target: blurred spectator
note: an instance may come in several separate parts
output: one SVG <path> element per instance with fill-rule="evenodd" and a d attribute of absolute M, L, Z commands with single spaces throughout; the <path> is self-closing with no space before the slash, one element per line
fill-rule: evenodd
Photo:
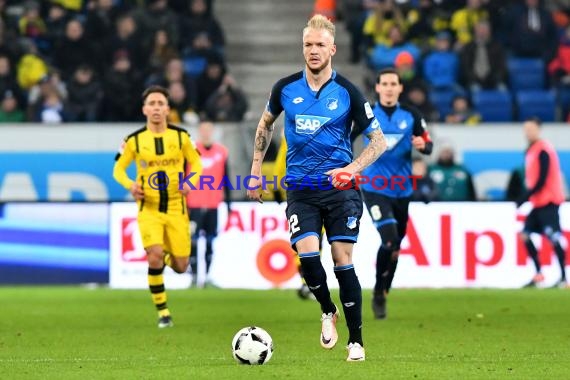
<path fill-rule="evenodd" d="M 72 11 L 75 12 L 79 12 L 81 9 L 83 5 L 83 0 L 52 0 L 52 2 L 55 2 L 60 4 L 67 9 Z"/>
<path fill-rule="evenodd" d="M 376 1 L 373 12 L 371 12 L 364 22 L 363 31 L 366 47 L 373 48 L 378 45 L 391 46 L 392 44 L 392 40 L 390 36 L 391 30 L 394 26 L 398 27 L 403 35 L 407 29 L 406 21 L 399 7 L 395 4 L 394 0 L 383 0 L 381 1 Z"/>
<path fill-rule="evenodd" d="M 168 5 L 176 14 L 181 15 L 188 15 L 190 14 L 189 0 L 169 0 Z M 207 15 L 213 15 L 213 0 L 205 0 L 206 6 L 206 11 Z"/>
<path fill-rule="evenodd" d="M 375 70 L 380 70 L 384 68 L 396 65 L 396 59 L 399 54 L 405 52 L 409 54 L 415 62 L 418 60 L 421 52 L 414 44 L 405 40 L 403 33 L 400 27 L 395 25 L 389 29 L 389 43 L 385 45 L 381 44 L 376 45 L 370 53 L 369 60 L 370 66 Z"/>
<path fill-rule="evenodd" d="M 445 122 L 449 123 L 460 124 L 475 125 L 481 122 L 481 115 L 472 109 L 470 105 L 469 101 L 467 97 L 463 95 L 456 95 L 452 101 L 452 108 L 451 113 L 445 116 Z"/>
<path fill-rule="evenodd" d="M 168 122 L 174 124 L 196 124 L 200 119 L 192 107 L 191 101 L 187 98 L 184 84 L 180 81 L 174 81 L 169 84 L 168 88 L 170 95 L 170 112 L 168 116 Z"/>
<path fill-rule="evenodd" d="M 427 173 L 428 173 L 428 168 L 426 162 L 420 157 L 416 157 L 412 159 L 412 176 L 421 177 L 415 180 L 415 187 L 410 200 L 427 203 L 439 200 L 436 184 Z"/>
<path fill-rule="evenodd" d="M 64 80 L 71 78 L 76 69 L 82 64 L 89 63 L 93 66 L 96 71 L 102 70 L 98 48 L 93 42 L 85 37 L 83 26 L 80 21 L 76 19 L 72 19 L 67 23 L 66 28 L 65 35 L 62 40 L 58 41 L 55 46 L 54 53 L 54 63 L 61 73 Z"/>
<path fill-rule="evenodd" d="M 40 99 L 41 101 L 39 105 L 38 112 L 34 116 L 32 121 L 36 122 L 54 124 L 62 123 L 66 120 L 64 116 L 64 105 L 63 101 L 59 95 L 56 91 L 49 91 Z"/>
<path fill-rule="evenodd" d="M 244 93 L 238 87 L 234 79 L 227 74 L 218 88 L 208 99 L 204 107 L 204 111 L 207 119 L 220 122 L 229 121 L 237 122 L 238 121 L 242 121 L 246 112 L 248 107 L 247 100 Z"/>
<path fill-rule="evenodd" d="M 460 9 L 465 7 L 467 3 L 467 0 L 435 0 L 436 6 L 449 14 L 453 14 L 456 11 L 460 10 Z M 503 1 L 505 0 L 501 0 L 499 1 Z"/>
<path fill-rule="evenodd" d="M 38 83 L 39 80 L 47 75 L 48 71 L 47 63 L 38 55 L 37 48 L 33 40 L 23 39 L 21 42 L 24 53 L 21 57 L 17 65 L 17 80 L 20 87 L 24 90 L 28 90 L 33 86 Z"/>
<path fill-rule="evenodd" d="M 119 10 L 115 6 L 114 8 L 113 0 L 95 0 L 88 3 L 87 8 L 85 26 L 85 34 L 88 39 L 97 41 L 98 47 L 102 51 L 107 48 L 115 29 L 115 23 L 117 19 Z"/>
<path fill-rule="evenodd" d="M 18 24 L 20 36 L 33 39 L 38 47 L 45 43 L 46 39 L 46 31 L 47 33 L 46 25 L 40 14 L 40 5 L 35 1 L 30 0 L 25 2 L 24 7 L 24 13 L 20 18 Z"/>
<path fill-rule="evenodd" d="M 552 85 L 557 86 L 570 86 L 570 26 L 568 26 L 561 37 L 556 56 L 548 65 L 548 72 L 550 76 Z"/>
<path fill-rule="evenodd" d="M 129 58 L 133 70 L 141 73 L 146 70 L 146 65 L 148 54 L 148 50 L 143 49 L 143 41 L 141 34 L 133 17 L 129 15 L 125 15 L 118 18 L 115 25 L 116 29 L 110 41 L 105 60 L 108 65 L 112 65 L 115 59 L 118 54 L 125 55 Z"/>
<path fill-rule="evenodd" d="M 65 84 L 61 79 L 60 75 L 56 72 L 53 72 L 41 78 L 28 92 L 28 103 L 27 118 L 31 121 L 41 121 L 44 108 L 57 107 L 58 102 L 62 102 L 62 109 L 56 112 L 62 116 L 63 116 L 63 102 L 67 97 L 67 89 Z M 53 117 L 49 109 L 45 116 L 48 120 L 56 119 L 54 115 Z"/>
<path fill-rule="evenodd" d="M 180 82 L 184 85 L 186 97 L 189 105 L 195 109 L 197 109 L 198 98 L 197 81 L 185 73 L 184 68 L 184 64 L 182 60 L 178 58 L 173 58 L 167 63 L 165 68 L 162 72 L 151 75 L 146 81 L 145 85 L 148 86 L 153 84 L 157 84 L 167 88 L 174 82 Z"/>
<path fill-rule="evenodd" d="M 96 122 L 99 118 L 100 103 L 102 99 L 102 86 L 96 78 L 93 69 L 88 64 L 83 64 L 78 67 L 75 72 L 72 79 L 67 83 L 68 97 L 66 104 L 65 113 L 69 122 Z"/>
<path fill-rule="evenodd" d="M 197 102 L 197 109 L 199 113 L 203 111 L 207 100 L 215 93 L 222 84 L 227 73 L 224 63 L 215 59 L 208 62 L 204 72 L 197 80 L 197 87 L 198 91 Z"/>
<path fill-rule="evenodd" d="M 350 63 L 357 63 L 360 61 L 362 53 L 362 49 L 364 49 L 364 39 L 363 28 L 369 10 L 374 9 L 376 2 L 375 0 L 340 0 L 338 3 L 339 12 L 345 23 L 346 28 L 350 35 L 350 43 L 351 47 L 350 52 Z"/>
<path fill-rule="evenodd" d="M 440 116 L 438 111 L 435 107 L 430 101 L 426 92 L 426 89 L 421 86 L 412 86 L 407 90 L 406 97 L 402 97 L 403 101 L 408 103 L 418 109 L 420 112 L 428 122 L 436 122 L 440 120 Z"/>
<path fill-rule="evenodd" d="M 115 58 L 114 63 L 105 75 L 104 87 L 103 110 L 102 118 L 106 121 L 120 121 L 131 122 L 139 120 L 140 108 L 141 105 L 139 95 L 142 90 L 141 76 L 132 68 L 131 61 L 128 54 L 119 52 Z"/>
<path fill-rule="evenodd" d="M 527 191 L 524 180 L 524 167 L 520 166 L 512 170 L 510 174 L 505 194 L 505 200 L 516 202 L 520 200 Z"/>
<path fill-rule="evenodd" d="M 459 60 L 457 54 L 451 50 L 451 36 L 449 32 L 442 31 L 437 34 L 435 44 L 434 50 L 427 55 L 423 62 L 423 72 L 425 80 L 434 88 L 439 89 L 458 89 L 459 85 L 457 84 L 459 65 Z"/>
<path fill-rule="evenodd" d="M 505 53 L 501 44 L 493 40 L 491 36 L 490 24 L 486 21 L 480 21 L 475 26 L 475 33 L 474 40 L 465 46 L 460 52 L 461 72 L 462 83 L 472 91 L 476 91 L 482 89 L 506 89 L 507 70 L 506 57 Z"/>
<path fill-rule="evenodd" d="M 428 85 L 417 73 L 415 61 L 414 57 L 408 52 L 405 51 L 398 54 L 394 62 L 394 66 L 400 77 L 401 82 L 403 86 L 403 91 L 400 97 L 406 101 L 409 101 L 409 91 L 413 88 L 421 88 L 426 94 L 428 90 Z"/>
<path fill-rule="evenodd" d="M 436 163 L 429 166 L 428 171 L 430 178 L 436 183 L 440 201 L 476 201 L 475 191 L 471 175 L 467 169 L 462 165 L 456 163 L 454 157 L 454 151 L 452 147 L 448 145 L 442 145 Z"/>
<path fill-rule="evenodd" d="M 202 74 L 206 67 L 208 61 L 217 60 L 223 63 L 223 57 L 213 46 L 207 33 L 199 33 L 194 37 L 190 43 L 190 47 L 186 48 L 183 53 L 184 67 L 185 72 L 190 75 L 196 77 Z"/>
<path fill-rule="evenodd" d="M 490 18 L 487 10 L 481 7 L 481 0 L 467 0 L 467 4 L 465 8 L 458 10 L 453 13 L 451 20 L 451 29 L 455 32 L 457 45 L 455 49 L 460 49 L 472 40 L 474 25 L 480 21 L 486 21 Z"/>
<path fill-rule="evenodd" d="M 196 36 L 200 34 L 205 34 L 208 38 L 212 48 L 221 53 L 223 50 L 225 43 L 225 39 L 223 31 L 219 23 L 214 16 L 208 13 L 208 8 L 206 0 L 189 0 L 189 16 L 182 16 L 180 23 L 180 31 L 184 38 L 180 45 L 182 51 L 186 54 L 191 53 L 192 45 L 185 44 L 185 41 L 193 41 Z"/>
<path fill-rule="evenodd" d="M 9 92 L 11 96 L 16 97 L 19 104 L 23 104 L 24 100 L 23 94 L 20 88 L 17 83 L 16 76 L 12 70 L 12 67 L 8 56 L 0 54 L 0 96 L 3 96 Z"/>
<path fill-rule="evenodd" d="M 178 58 L 178 52 L 177 50 L 168 39 L 168 35 L 166 31 L 162 29 L 158 29 L 155 34 L 154 43 L 151 50 L 149 58 L 149 70 L 154 73 L 163 71 L 167 63 L 168 62 L 173 59 Z"/>
<path fill-rule="evenodd" d="M 53 48 L 57 42 L 63 39 L 65 35 L 66 26 L 69 21 L 70 16 L 67 9 L 60 4 L 54 3 L 49 6 L 47 15 L 46 19 L 47 37 L 49 44 L 49 51 L 44 51 L 44 55 L 51 56 L 53 53 Z"/>
<path fill-rule="evenodd" d="M 0 53 L 9 57 L 11 63 L 15 64 L 15 63 L 22 52 L 21 51 L 22 49 L 20 41 L 18 40 L 17 31 L 7 28 L 5 21 L 0 17 Z"/>
<path fill-rule="evenodd" d="M 168 0 L 147 0 L 146 3 L 147 3 L 146 7 L 139 7 L 134 10 L 132 14 L 141 32 L 145 49 L 149 49 L 152 44 L 155 32 L 160 29 L 166 30 L 169 36 L 169 40 L 177 47 L 179 42 L 179 36 L 178 17 L 172 10 L 168 8 Z"/>
<path fill-rule="evenodd" d="M 507 12 L 505 22 L 503 23 L 511 50 L 514 55 L 518 57 L 529 57 L 542 58 L 545 62 L 549 62 L 555 55 L 558 40 L 557 35 L 557 31 L 550 13 L 544 9 L 539 0 L 524 0 L 524 4 L 517 4 L 512 6 Z"/>
<path fill-rule="evenodd" d="M 20 109 L 18 104 L 18 100 L 10 90 L 8 90 L 2 93 L 2 97 L 0 101 L 0 123 L 17 123 L 26 121 L 25 113 Z"/>
<path fill-rule="evenodd" d="M 447 30 L 449 27 L 449 22 L 447 14 L 434 4 L 434 0 L 418 0 L 418 7 L 409 11 L 407 15 L 407 19 L 410 26 L 409 27 L 407 36 L 411 42 L 412 42 L 423 50 L 421 51 L 430 50 L 432 42 L 431 41 L 432 37 L 438 32 Z"/>

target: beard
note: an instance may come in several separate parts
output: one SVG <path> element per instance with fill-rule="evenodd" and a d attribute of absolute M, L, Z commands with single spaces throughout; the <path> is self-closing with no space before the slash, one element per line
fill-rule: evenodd
<path fill-rule="evenodd" d="M 318 67 L 317 68 L 313 68 L 309 65 L 309 61 L 307 59 L 306 61 L 306 65 L 309 70 L 313 75 L 317 75 L 318 74 L 325 68 L 329 65 L 331 61 L 330 58 L 325 61 Z"/>

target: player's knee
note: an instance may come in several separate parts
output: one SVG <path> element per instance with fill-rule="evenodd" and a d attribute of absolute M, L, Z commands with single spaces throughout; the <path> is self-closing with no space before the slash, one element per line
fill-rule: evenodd
<path fill-rule="evenodd" d="M 551 229 L 547 229 L 545 232 L 545 234 L 549 240 L 553 245 L 558 244 L 560 244 L 561 240 L 561 233 L 558 231 L 554 231 Z"/>
<path fill-rule="evenodd" d="M 173 258 L 173 263 L 172 268 L 175 272 L 180 274 L 186 272 L 188 267 L 189 262 L 189 258 L 180 258 L 176 257 L 178 258 Z"/>
<path fill-rule="evenodd" d="M 530 236 L 527 232 L 523 231 L 519 233 L 519 237 L 521 240 L 521 241 L 525 242 L 529 241 L 530 237 Z"/>
<path fill-rule="evenodd" d="M 391 255 L 391 259 L 392 261 L 396 261 L 398 260 L 400 251 L 399 248 L 398 249 L 392 252 Z"/>
<path fill-rule="evenodd" d="M 395 224 L 388 224 L 390 225 L 384 226 L 380 229 L 381 240 L 382 242 L 382 246 L 385 250 L 394 251 L 399 249 L 399 245 L 400 239 L 399 239 Z"/>
<path fill-rule="evenodd" d="M 146 249 L 147 255 L 147 260 L 149 264 L 153 267 L 155 267 L 159 266 L 163 263 L 164 257 L 164 252 L 161 246 L 153 246 Z"/>

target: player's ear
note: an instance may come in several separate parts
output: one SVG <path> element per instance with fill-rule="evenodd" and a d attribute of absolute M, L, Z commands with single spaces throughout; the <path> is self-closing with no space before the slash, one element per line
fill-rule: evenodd
<path fill-rule="evenodd" d="M 336 44 L 333 44 L 331 48 L 331 56 L 334 56 L 336 52 Z"/>

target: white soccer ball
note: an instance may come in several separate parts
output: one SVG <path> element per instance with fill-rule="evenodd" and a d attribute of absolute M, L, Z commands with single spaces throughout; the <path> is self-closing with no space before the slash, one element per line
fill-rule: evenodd
<path fill-rule="evenodd" d="M 254 326 L 243 328 L 236 333 L 232 341 L 232 351 L 234 359 L 240 364 L 259 365 L 267 363 L 272 356 L 273 350 L 273 344 L 271 336 L 264 329 Z"/>

